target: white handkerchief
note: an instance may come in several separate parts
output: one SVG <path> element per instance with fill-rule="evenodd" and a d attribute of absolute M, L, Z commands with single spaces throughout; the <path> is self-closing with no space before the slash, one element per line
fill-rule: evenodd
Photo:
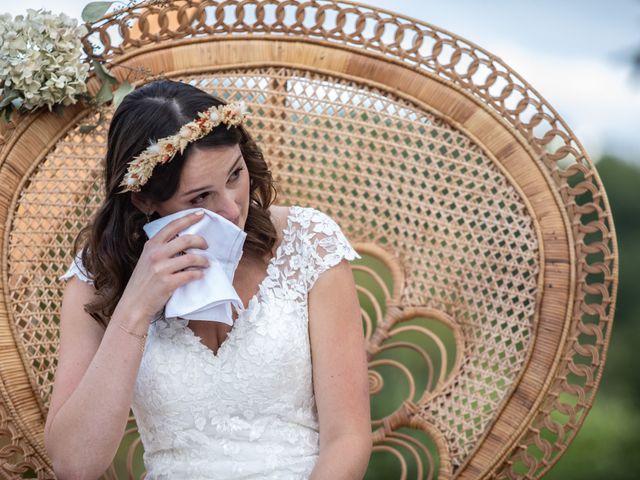
<path fill-rule="evenodd" d="M 242 248 L 247 234 L 234 224 L 218 214 L 203 208 L 193 208 L 171 214 L 146 224 L 143 228 L 150 239 L 168 223 L 176 219 L 200 210 L 205 212 L 204 218 L 177 234 L 199 234 L 209 243 L 206 250 L 191 248 L 185 252 L 203 254 L 209 259 L 209 267 L 205 269 L 203 277 L 189 282 L 176 289 L 165 306 L 165 318 L 180 317 L 191 320 L 204 320 L 217 321 L 233 325 L 231 307 L 232 303 L 238 312 L 244 309 L 242 302 L 232 284 L 234 275 L 242 254 Z"/>

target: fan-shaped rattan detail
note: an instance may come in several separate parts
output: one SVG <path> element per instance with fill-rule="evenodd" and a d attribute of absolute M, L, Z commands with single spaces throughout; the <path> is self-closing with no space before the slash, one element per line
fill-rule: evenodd
<path fill-rule="evenodd" d="M 145 67 L 158 74 L 187 81 L 227 99 L 236 96 L 249 103 L 249 123 L 280 185 L 281 202 L 316 206 L 334 216 L 365 259 L 352 265 L 359 289 L 369 356 L 375 450 L 371 465 L 384 465 L 376 457 L 393 456 L 399 469 L 414 478 L 539 477 L 557 459 L 582 423 L 597 388 L 609 338 L 617 280 L 617 250 L 611 215 L 598 175 L 571 131 L 536 91 L 497 58 L 453 34 L 395 14 L 348 2 L 257 1 L 175 2 L 131 8 L 128 16 L 94 26 L 93 35 L 105 57 L 129 68 Z M 0 130 L 0 163 L 3 295 L 0 307 L 0 435 L 13 445 L 3 459 L 5 473 L 34 468 L 43 479 L 52 473 L 43 447 L 42 432 L 53 378 L 61 284 L 55 280 L 71 260 L 72 238 L 100 203 L 100 163 L 104 154 L 106 126 L 82 135 L 78 126 L 96 113 L 77 105 L 66 108 L 62 117 L 40 111 Z M 127 467 L 132 472 L 141 449 L 132 429 Z"/>

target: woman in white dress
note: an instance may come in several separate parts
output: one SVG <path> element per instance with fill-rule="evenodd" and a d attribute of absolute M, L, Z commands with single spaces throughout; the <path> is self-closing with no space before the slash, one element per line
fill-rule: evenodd
<path fill-rule="evenodd" d="M 129 93 L 115 112 L 109 129 L 105 171 L 105 199 L 91 223 L 76 237 L 74 262 L 62 278 L 67 279 L 61 310 L 59 358 L 45 431 L 45 445 L 59 479 L 100 477 L 112 462 L 124 432 L 129 411 L 133 407 L 143 446 L 147 479 L 362 479 L 366 470 L 372 446 L 365 347 L 356 290 L 348 261 L 358 257 L 335 221 L 315 208 L 276 206 L 272 177 L 262 154 L 243 125 L 242 104 L 228 104 L 188 84 L 161 79 Z M 209 260 L 203 255 L 184 250 L 208 248 L 204 237 L 193 234 L 178 234 L 205 217 L 193 213 L 173 220 L 149 240 L 141 227 L 152 220 L 199 206 L 227 219 L 246 232 L 246 240 L 232 283 L 245 308 L 234 313 L 232 326 L 219 322 L 165 318 L 164 307 L 176 289 L 203 276 Z"/>

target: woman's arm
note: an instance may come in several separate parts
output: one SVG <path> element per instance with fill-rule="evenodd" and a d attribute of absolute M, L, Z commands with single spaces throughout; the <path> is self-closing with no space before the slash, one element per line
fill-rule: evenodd
<path fill-rule="evenodd" d="M 95 288 L 73 276 L 67 284 L 62 300 L 58 361 L 51 403 L 45 427 L 45 447 L 52 461 L 56 473 L 61 479 L 75 478 L 87 479 L 96 478 L 103 474 L 113 460 L 125 429 L 132 400 L 134 386 L 142 355 L 139 336 L 146 334 L 152 318 L 165 304 L 176 288 L 203 276 L 199 269 L 208 267 L 207 257 L 197 254 L 177 255 L 188 248 L 207 248 L 206 240 L 198 235 L 176 235 L 204 217 L 196 213 L 179 218 L 167 224 L 151 239 L 146 242 L 142 252 L 104 332 L 84 310 L 84 306 L 96 297 Z"/>
<path fill-rule="evenodd" d="M 319 419 L 320 441 L 320 456 L 311 475 L 310 480 L 362 480 L 366 471 L 372 448 L 368 378 L 368 370 L 360 308 L 353 276 L 348 261 L 342 260 L 339 264 L 323 272 L 318 278 L 309 293 L 309 323 L 313 370 L 314 390 Z"/>
<path fill-rule="evenodd" d="M 106 330 L 84 311 L 83 306 L 95 292 L 92 286 L 72 276 L 65 289 L 61 311 L 60 342 L 54 386 L 45 428 L 45 447 L 52 461 L 55 473 L 61 479 L 88 479 L 97 478 L 104 473 L 113 460 L 125 430 L 131 404 L 133 389 L 141 358 L 140 340 L 117 327 L 120 323 L 128 330 L 141 335 L 148 329 L 149 319 L 138 317 L 131 308 L 125 311 L 118 305 Z"/>

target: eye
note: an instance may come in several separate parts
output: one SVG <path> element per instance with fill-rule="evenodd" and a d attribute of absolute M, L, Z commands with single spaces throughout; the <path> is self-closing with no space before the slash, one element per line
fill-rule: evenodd
<path fill-rule="evenodd" d="M 239 177 L 240 173 L 244 168 L 243 167 L 239 167 L 232 173 L 230 178 L 233 180 L 235 180 Z"/>
<path fill-rule="evenodd" d="M 204 192 L 200 194 L 193 199 L 191 201 L 192 204 L 197 204 L 206 197 L 206 196 L 210 194 L 208 192 Z"/>

